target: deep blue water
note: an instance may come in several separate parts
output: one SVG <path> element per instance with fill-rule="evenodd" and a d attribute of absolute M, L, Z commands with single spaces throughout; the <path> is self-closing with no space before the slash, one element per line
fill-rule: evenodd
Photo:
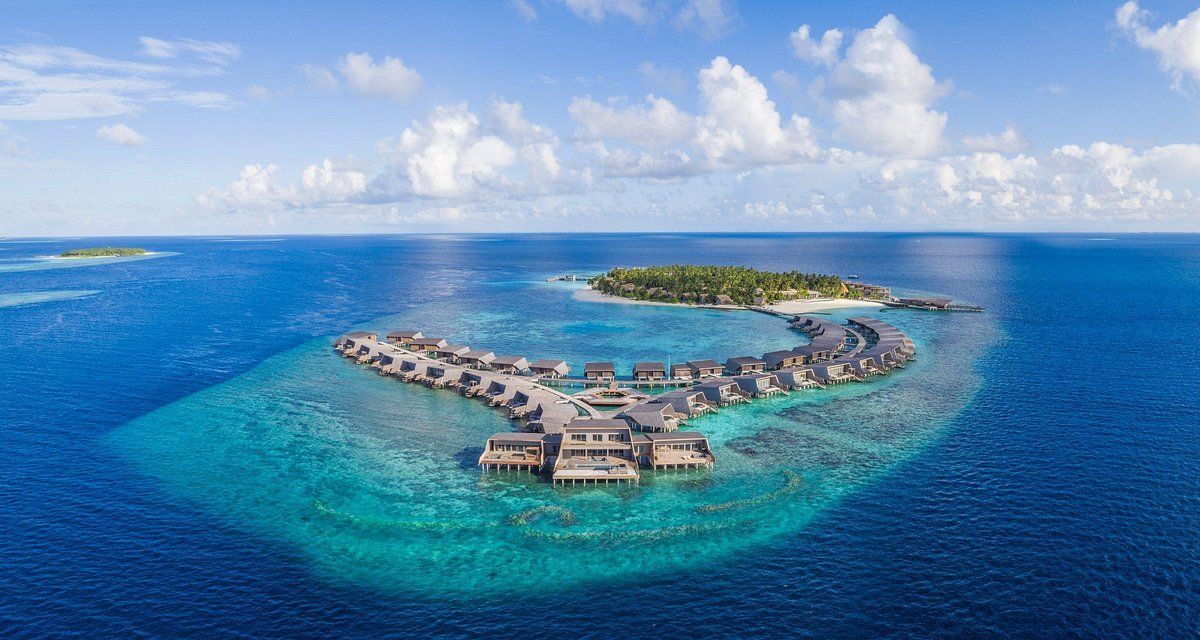
<path fill-rule="evenodd" d="M 1200 628 L 1200 351 L 1200 236 L 1084 236 L 848 235 L 674 235 L 294 238 L 245 241 L 151 238 L 0 244 L 0 449 L 0 636 L 171 637 L 427 636 L 480 634 L 537 636 L 778 635 L 823 637 L 1193 637 Z M 111 443 L 128 425 L 216 385 L 235 383 L 257 367 L 314 340 L 405 313 L 518 345 L 544 315 L 564 319 L 550 296 L 527 297 L 546 275 L 676 261 L 723 263 L 838 273 L 982 304 L 987 313 L 908 319 L 928 337 L 941 366 L 902 372 L 909 385 L 960 366 L 978 385 L 928 443 L 795 530 L 691 572 L 669 572 L 620 585 L 572 587 L 549 593 L 455 596 L 392 589 L 314 568 L 311 555 L 286 536 L 246 524 L 194 497 L 207 488 L 168 486 L 145 472 L 146 464 L 171 467 L 171 460 L 133 460 Z M 97 244 L 129 244 L 178 255 L 73 268 L 23 268 L 36 256 Z M 653 314 L 614 321 L 601 309 L 562 326 L 574 340 L 603 335 L 639 344 L 635 321 L 655 327 Z M 509 309 L 526 320 L 488 319 L 485 309 Z M 904 421 L 884 406 L 871 419 Z M 960 354 L 937 344 L 978 346 Z"/>

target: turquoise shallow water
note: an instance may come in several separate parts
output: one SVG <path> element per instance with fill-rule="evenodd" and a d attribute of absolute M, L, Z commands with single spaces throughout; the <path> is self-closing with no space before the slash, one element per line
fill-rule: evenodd
<path fill-rule="evenodd" d="M 334 354 L 323 337 L 268 359 L 247 373 L 147 414 L 111 433 L 111 444 L 138 468 L 178 495 L 236 526 L 297 547 L 325 579 L 426 595 L 548 591 L 699 572 L 803 527 L 850 490 L 883 479 L 893 467 L 927 445 L 968 402 L 980 384 L 971 366 L 993 337 L 982 318 L 904 311 L 846 310 L 834 317 L 875 313 L 907 331 L 918 343 L 920 360 L 901 372 L 864 384 L 809 391 L 735 407 L 692 421 L 692 427 L 708 435 L 719 461 L 712 472 L 647 473 L 639 486 L 616 488 L 555 488 L 524 473 L 482 474 L 473 464 L 488 434 L 513 428 L 506 418 L 477 401 L 381 377 Z M 562 356 L 579 366 L 584 359 L 610 358 L 626 369 L 637 359 L 685 359 L 753 354 L 806 342 L 781 319 L 754 313 L 592 303 L 572 300 L 570 286 L 520 281 L 490 283 L 487 309 L 464 301 L 453 283 L 410 312 L 365 324 L 382 329 L 411 326 L 499 352 Z"/>
<path fill-rule="evenodd" d="M 179 254 L 168 259 L 0 273 L 0 295 L 97 290 L 96 295 L 0 309 L 0 637 L 547 637 L 731 637 L 976 638 L 1193 638 L 1200 615 L 1200 381 L 1194 319 L 1200 316 L 1200 235 L 1121 235 L 1103 243 L 1072 235 L 798 234 L 425 236 L 311 237 L 222 240 L 147 238 L 73 240 L 81 246 L 126 245 Z M 519 475 L 482 477 L 472 466 L 485 434 L 511 426 L 499 414 L 462 398 L 381 378 L 327 352 L 329 338 L 354 328 L 418 326 L 499 351 L 568 358 L 669 359 L 755 354 L 801 341 L 777 319 L 756 315 L 582 304 L 544 278 L 561 273 L 593 273 L 610 267 L 698 260 L 714 263 L 852 274 L 910 291 L 946 294 L 988 307 L 984 314 L 883 313 L 919 340 L 921 362 L 885 380 L 731 409 L 696 423 L 717 442 L 718 464 L 712 473 L 654 477 L 635 491 L 561 491 Z M 5 263 L 28 262 L 63 249 L 65 242 L 3 242 Z"/>

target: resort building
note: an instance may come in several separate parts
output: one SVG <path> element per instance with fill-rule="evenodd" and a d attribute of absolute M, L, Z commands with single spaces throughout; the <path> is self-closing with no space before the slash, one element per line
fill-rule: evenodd
<path fill-rule="evenodd" d="M 821 382 L 809 367 L 808 368 L 794 369 L 777 371 L 772 374 L 775 379 L 775 384 L 781 388 L 792 390 L 802 389 L 817 386 L 821 386 Z"/>
<path fill-rule="evenodd" d="M 485 350 L 470 350 L 458 356 L 456 361 L 465 366 L 478 369 L 487 368 L 495 358 L 495 354 L 491 351 Z"/>
<path fill-rule="evenodd" d="M 463 345 L 448 345 L 433 349 L 431 353 L 434 357 L 446 359 L 451 362 L 457 362 L 459 356 L 471 351 L 470 347 Z"/>
<path fill-rule="evenodd" d="M 669 378 L 676 380 L 690 380 L 694 377 L 692 371 L 689 365 L 685 363 L 676 363 L 669 366 Z"/>
<path fill-rule="evenodd" d="M 694 360 L 686 363 L 692 372 L 694 378 L 698 378 L 717 377 L 721 376 L 724 368 L 721 364 L 713 360 Z"/>
<path fill-rule="evenodd" d="M 660 362 L 639 362 L 634 365 L 633 370 L 633 379 L 640 381 L 659 381 L 666 379 L 666 368 L 664 364 Z"/>
<path fill-rule="evenodd" d="M 757 358 L 749 357 L 735 357 L 728 360 L 725 365 L 725 369 L 729 374 L 736 375 L 744 374 L 754 372 L 760 372 L 764 370 L 766 365 L 764 361 Z"/>
<path fill-rule="evenodd" d="M 720 379 L 701 383 L 693 388 L 704 395 L 705 399 L 709 402 L 722 406 L 746 401 L 746 396 L 740 391 L 737 383 L 727 379 Z"/>
<path fill-rule="evenodd" d="M 519 374 L 529 368 L 529 363 L 527 359 L 521 356 L 509 355 L 502 355 L 494 358 L 490 364 L 492 370 L 500 373 L 511 374 Z"/>
<path fill-rule="evenodd" d="M 848 289 L 859 292 L 864 298 L 871 299 L 878 299 L 891 300 L 891 291 L 888 287 L 856 282 L 843 282 Z"/>
<path fill-rule="evenodd" d="M 449 343 L 443 338 L 427 338 L 423 337 L 411 340 L 408 345 L 414 351 L 427 352 L 431 352 L 444 347 Z"/>
<path fill-rule="evenodd" d="M 615 365 L 611 362 L 587 362 L 584 367 L 584 379 L 591 381 L 610 381 L 615 380 Z"/>
<path fill-rule="evenodd" d="M 787 350 L 780 350 L 766 353 L 761 357 L 765 364 L 765 369 L 770 370 L 776 370 L 795 366 L 804 363 L 804 356 L 793 351 Z"/>
<path fill-rule="evenodd" d="M 754 374 L 744 375 L 733 378 L 742 392 L 757 398 L 765 397 L 785 391 L 777 385 L 774 375 L 765 373 Z"/>
<path fill-rule="evenodd" d="M 712 452 L 707 438 L 698 432 L 677 431 L 669 433 L 648 433 L 634 435 L 635 450 L 639 460 L 654 470 L 710 469 L 716 460 Z"/>
<path fill-rule="evenodd" d="M 668 432 L 677 430 L 679 426 L 679 419 L 672 404 L 653 401 L 634 406 L 622 414 L 629 420 L 637 431 L 644 432 Z"/>
<path fill-rule="evenodd" d="M 561 484 L 627 482 L 637 482 L 640 476 L 636 457 L 633 451 L 632 431 L 627 421 L 616 419 L 579 419 L 571 420 L 564 428 L 552 475 L 553 484 Z"/>
<path fill-rule="evenodd" d="M 949 308 L 952 304 L 952 300 L 948 298 L 936 297 L 910 297 L 906 298 L 900 298 L 896 301 L 903 305 L 911 306 L 928 309 L 944 310 Z"/>
<path fill-rule="evenodd" d="M 418 330 L 401 330 L 388 333 L 386 337 L 387 342 L 395 345 L 406 346 L 410 344 L 413 340 L 423 338 L 422 332 Z"/>
<path fill-rule="evenodd" d="M 715 411 L 715 405 L 710 401 L 706 399 L 704 393 L 694 388 L 670 391 L 654 397 L 653 401 L 671 404 L 676 414 L 685 418 L 691 418 Z"/>
<path fill-rule="evenodd" d="M 552 359 L 537 359 L 530 364 L 529 368 L 532 374 L 538 376 L 546 378 L 561 378 L 565 376 L 570 372 L 570 368 L 565 361 Z"/>
<path fill-rule="evenodd" d="M 517 470 L 538 472 L 544 464 L 546 457 L 543 441 L 544 434 L 503 432 L 494 434 L 488 439 L 477 463 L 486 471 L 497 470 Z"/>

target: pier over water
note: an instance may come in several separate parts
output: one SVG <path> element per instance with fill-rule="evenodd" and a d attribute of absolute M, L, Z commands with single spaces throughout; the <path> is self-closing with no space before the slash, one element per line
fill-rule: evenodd
<path fill-rule="evenodd" d="M 689 419 L 755 399 L 850 382 L 857 382 L 901 368 L 915 358 L 915 343 L 893 325 L 871 317 L 851 317 L 846 325 L 812 316 L 791 316 L 764 308 L 752 309 L 788 319 L 790 327 L 807 335 L 810 341 L 790 349 L 728 359 L 724 365 L 712 360 L 696 360 L 668 366 L 658 362 L 637 362 L 628 378 L 618 378 L 611 362 L 586 362 L 582 376 L 573 377 L 566 361 L 496 354 L 426 336 L 419 330 L 392 331 L 381 341 L 377 332 L 349 332 L 332 343 L 337 352 L 386 376 L 435 388 L 453 390 L 506 412 L 520 430 L 490 436 L 477 463 L 485 471 L 520 471 L 546 476 L 555 484 L 638 483 L 643 469 L 658 471 L 712 468 L 716 459 L 705 435 L 684 429 Z M 637 389 L 654 386 L 675 388 L 651 396 Z M 585 391 L 571 395 L 558 388 L 563 385 L 584 386 Z"/>

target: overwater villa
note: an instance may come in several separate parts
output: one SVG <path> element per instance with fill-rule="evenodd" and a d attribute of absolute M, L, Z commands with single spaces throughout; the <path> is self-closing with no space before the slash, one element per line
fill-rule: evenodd
<path fill-rule="evenodd" d="M 685 431 L 677 431 L 668 433 L 651 433 L 635 434 L 634 439 L 635 453 L 644 466 L 648 466 L 655 471 L 687 469 L 711 469 L 715 461 L 708 439 L 700 433 Z"/>
<path fill-rule="evenodd" d="M 418 330 L 398 330 L 387 334 L 386 339 L 388 343 L 397 345 L 406 346 L 412 343 L 413 340 L 419 339 L 424 337 L 423 333 Z"/>
<path fill-rule="evenodd" d="M 724 368 L 726 372 L 732 375 L 738 375 L 764 371 L 766 364 L 763 360 L 751 357 L 735 357 L 727 360 Z"/>
<path fill-rule="evenodd" d="M 540 377 L 554 379 L 561 378 L 569 374 L 570 368 L 564 360 L 548 359 L 537 359 L 531 363 L 529 367 L 532 374 Z"/>
<path fill-rule="evenodd" d="M 611 381 L 615 380 L 615 365 L 611 362 L 586 362 L 584 368 L 584 378 L 589 381 Z"/>
<path fill-rule="evenodd" d="M 733 379 L 737 384 L 741 391 L 753 397 L 760 398 L 780 393 L 787 393 L 786 390 L 779 386 L 774 375 L 765 373 L 758 373 L 738 376 Z"/>
<path fill-rule="evenodd" d="M 669 378 L 673 380 L 690 380 L 694 377 L 691 367 L 686 363 L 676 363 L 669 366 Z"/>
<path fill-rule="evenodd" d="M 513 355 L 504 355 L 493 358 L 490 364 L 491 369 L 499 373 L 512 374 L 518 374 L 529 369 L 529 362 L 525 357 Z"/>
<path fill-rule="evenodd" d="M 696 360 L 688 361 L 687 364 L 691 370 L 694 378 L 698 378 L 717 377 L 721 376 L 724 369 L 723 365 L 713 360 Z"/>
<path fill-rule="evenodd" d="M 492 351 L 484 350 L 471 350 L 461 354 L 457 358 L 457 362 L 465 366 L 478 369 L 487 368 L 492 363 L 496 356 Z"/>
<path fill-rule="evenodd" d="M 531 363 L 524 357 L 454 345 L 441 338 L 427 338 L 419 331 L 392 331 L 382 343 L 373 332 L 349 332 L 334 341 L 335 350 L 359 363 L 372 366 L 383 375 L 436 388 L 454 388 L 466 397 L 477 397 L 523 424 L 518 433 L 498 433 L 487 439 L 477 464 L 486 471 L 520 470 L 547 475 L 555 485 L 639 482 L 642 470 L 710 469 L 715 460 L 705 435 L 680 429 L 690 420 L 727 406 L 792 391 L 866 379 L 912 363 L 916 350 L 913 341 L 892 325 L 871 317 L 853 317 L 844 325 L 823 318 L 796 317 L 788 325 L 809 335 L 809 344 L 765 353 L 762 358 L 734 357 L 722 365 L 714 360 L 696 360 L 668 366 L 658 362 L 637 362 L 628 386 L 619 386 L 613 362 L 586 362 L 583 379 L 564 379 L 571 370 L 564 360 L 538 359 Z M 571 396 L 542 382 L 561 384 L 613 383 L 607 386 L 594 385 Z M 678 387 L 653 396 L 632 387 L 640 382 Z"/>
<path fill-rule="evenodd" d="M 453 362 L 458 362 L 458 357 L 471 351 L 470 347 L 463 345 L 457 345 L 447 344 L 447 345 L 433 349 L 432 353 L 435 357 L 444 359 Z"/>
<path fill-rule="evenodd" d="M 616 419 L 577 419 L 565 426 L 559 450 L 552 471 L 552 482 L 556 484 L 637 483 L 640 478 L 637 459 L 633 449 L 633 433 L 627 421 Z"/>
<path fill-rule="evenodd" d="M 449 343 L 443 338 L 429 338 L 424 337 L 412 339 L 407 345 L 414 351 L 431 352 L 444 347 Z"/>
<path fill-rule="evenodd" d="M 665 380 L 667 376 L 666 366 L 660 362 L 637 362 L 633 368 L 633 379 L 641 381 L 656 381 Z"/>

